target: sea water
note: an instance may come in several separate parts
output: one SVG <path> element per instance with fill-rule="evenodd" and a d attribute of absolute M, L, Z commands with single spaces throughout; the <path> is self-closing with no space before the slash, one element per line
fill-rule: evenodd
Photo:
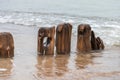
<path fill-rule="evenodd" d="M 97 0 L 57 0 L 0 0 L 0 23 L 8 23 L 12 24 L 29 26 L 38 27 L 46 27 L 55 26 L 59 24 L 59 23 L 68 22 L 72 24 L 73 26 L 73 32 L 76 36 L 77 27 L 79 24 L 84 23 L 90 24 L 92 28 L 98 36 L 100 36 L 104 41 L 105 39 L 105 44 L 109 45 L 113 45 L 118 46 L 120 45 L 120 8 L 120 1 L 118 0 L 101 0 L 103 1 Z"/>
<path fill-rule="evenodd" d="M 0 0 L 0 32 L 11 32 L 14 38 L 15 48 L 15 54 L 14 58 L 2 59 L 0 59 L 0 80 L 119 80 L 120 78 L 120 0 Z M 56 26 L 61 23 L 63 23 L 64 22 L 68 22 L 72 24 L 73 26 L 73 34 L 71 42 L 71 51 L 70 55 L 44 56 L 38 56 L 37 53 L 37 34 L 39 27 L 44 27 Z M 103 40 L 106 46 L 105 50 L 91 53 L 91 54 L 76 54 L 77 26 L 82 23 L 86 23 L 90 24 L 92 28 L 95 32 L 96 36 L 100 36 Z M 108 47 L 113 47 L 111 48 Z"/>

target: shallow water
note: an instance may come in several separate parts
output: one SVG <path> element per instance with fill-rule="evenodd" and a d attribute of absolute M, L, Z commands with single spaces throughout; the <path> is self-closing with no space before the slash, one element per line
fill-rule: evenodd
<path fill-rule="evenodd" d="M 12 59 L 0 59 L 0 80 L 102 80 L 119 80 L 120 78 L 120 48 L 118 47 L 111 46 L 106 48 L 104 51 L 96 51 L 89 54 L 80 54 L 76 52 L 76 35 L 75 37 L 73 33 L 72 40 L 72 47 L 70 55 L 65 55 L 45 56 L 38 56 L 37 53 L 37 32 L 39 28 L 37 27 L 30 27 L 17 25 L 9 24 L 0 24 L 0 32 L 4 31 L 11 32 L 13 35 L 15 42 L 15 57 Z"/>

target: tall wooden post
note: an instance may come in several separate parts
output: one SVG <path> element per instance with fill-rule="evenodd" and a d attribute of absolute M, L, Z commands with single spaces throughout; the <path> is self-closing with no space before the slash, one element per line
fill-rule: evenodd
<path fill-rule="evenodd" d="M 64 24 L 60 24 L 57 26 L 56 33 L 56 50 L 57 54 L 69 54 L 71 50 L 71 39 L 72 29 L 72 25 L 68 23 L 62 23 Z"/>

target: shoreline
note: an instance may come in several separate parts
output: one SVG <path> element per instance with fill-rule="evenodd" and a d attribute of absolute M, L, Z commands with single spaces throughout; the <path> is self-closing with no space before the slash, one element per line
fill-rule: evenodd
<path fill-rule="evenodd" d="M 82 55 L 76 54 L 76 40 L 77 40 L 76 36 L 72 35 L 72 41 L 71 39 L 72 44 L 71 49 L 71 55 L 69 56 L 65 55 L 51 56 L 37 56 L 37 33 L 39 28 L 37 27 L 29 27 L 20 25 L 8 24 L 0 24 L 0 32 L 7 31 L 7 32 L 11 32 L 14 38 L 15 46 L 15 55 L 13 59 L 0 59 L 0 68 L 0 79 L 7 80 L 51 80 L 80 80 L 78 79 L 87 80 L 107 80 L 105 79 L 112 80 L 119 80 L 120 78 L 120 63 L 119 65 L 120 59 L 120 47 L 110 46 L 105 48 L 105 50 L 92 53 L 93 56 L 92 56 L 88 54 Z"/>

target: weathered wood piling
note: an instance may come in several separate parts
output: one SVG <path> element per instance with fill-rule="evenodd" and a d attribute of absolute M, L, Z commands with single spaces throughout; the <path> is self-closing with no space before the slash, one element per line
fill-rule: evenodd
<path fill-rule="evenodd" d="M 56 33 L 56 50 L 57 54 L 69 54 L 71 50 L 71 39 L 72 29 L 72 25 L 68 23 L 62 23 L 64 24 L 60 24 L 57 26 Z"/>
<path fill-rule="evenodd" d="M 83 52 L 87 52 L 91 50 L 91 44 L 90 39 L 91 33 L 91 29 L 90 25 L 86 24 L 81 24 L 78 26 L 77 37 L 77 50 Z"/>
<path fill-rule="evenodd" d="M 100 50 L 104 49 L 104 44 L 101 38 L 99 37 L 96 38 L 94 32 L 93 30 L 92 32 L 90 25 L 88 24 L 81 24 L 78 26 L 77 37 L 77 50 L 80 52 L 88 52 L 92 50 Z"/>
<path fill-rule="evenodd" d="M 55 40 L 54 39 L 55 31 L 55 27 L 41 27 L 38 32 L 38 50 L 39 54 L 44 55 L 42 54 L 49 55 L 53 55 L 54 53 L 54 46 Z M 47 38 L 47 39 L 44 43 L 44 39 Z"/>
<path fill-rule="evenodd" d="M 99 37 L 96 38 L 93 30 L 91 33 L 91 44 L 92 50 L 103 50 L 104 48 L 104 44 L 101 38 Z"/>
<path fill-rule="evenodd" d="M 1 32 L 0 35 L 0 57 L 5 58 L 9 58 L 14 57 L 14 42 L 12 34 L 8 32 Z"/>

